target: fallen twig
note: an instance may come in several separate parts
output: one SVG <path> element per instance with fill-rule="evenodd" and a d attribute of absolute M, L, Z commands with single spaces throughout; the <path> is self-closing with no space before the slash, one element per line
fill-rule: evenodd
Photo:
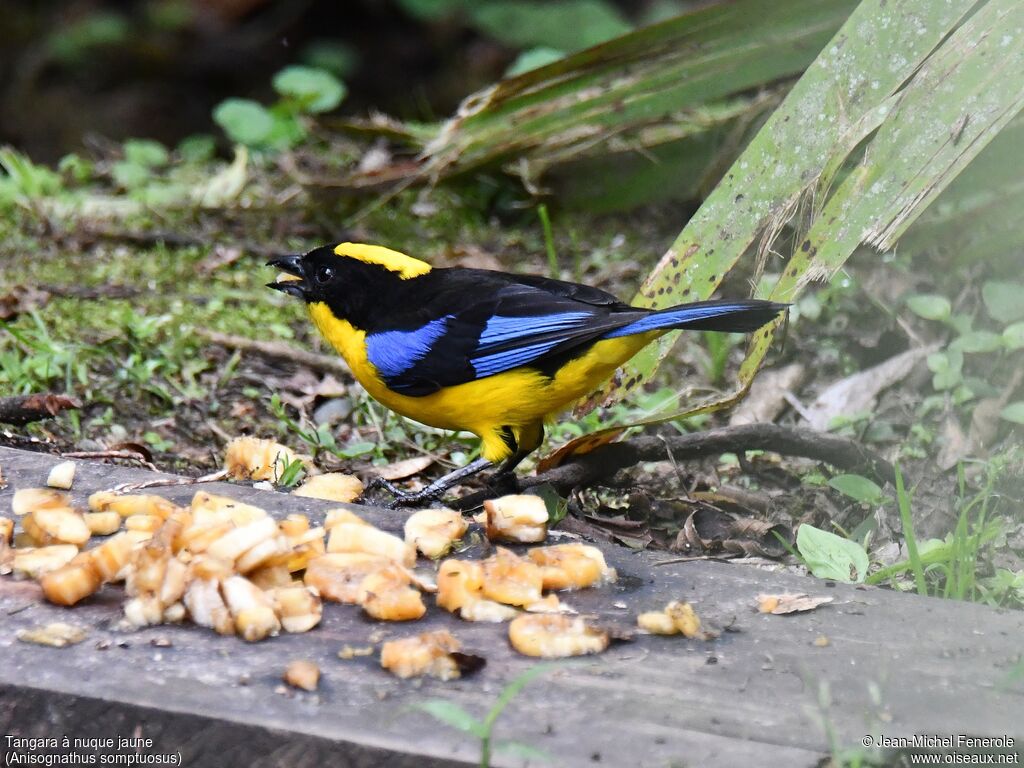
<path fill-rule="evenodd" d="M 189 485 L 220 481 L 227 477 L 227 471 L 223 469 L 197 478 L 184 478 L 180 477 L 162 478 L 146 481 L 120 484 L 110 489 L 114 493 L 121 494 L 149 488 Z"/>
<path fill-rule="evenodd" d="M 66 452 L 61 454 L 62 458 L 91 459 L 120 459 L 134 461 L 144 466 L 152 471 L 158 471 L 157 467 L 143 455 L 134 451 L 122 450 L 106 450 L 104 451 L 86 451 Z"/>
<path fill-rule="evenodd" d="M 80 408 L 81 404 L 77 399 L 68 396 L 49 393 L 39 393 L 35 394 L 4 397 L 0 397 L 0 423 L 22 425 L 54 417 L 63 410 Z"/>
<path fill-rule="evenodd" d="M 291 361 L 315 370 L 347 376 L 350 372 L 347 366 L 339 357 L 328 355 L 321 355 L 297 348 L 288 343 L 260 341 L 238 336 L 199 329 L 198 334 L 216 344 L 232 349 L 256 353 L 266 357 Z"/>
<path fill-rule="evenodd" d="M 643 436 L 602 446 L 588 453 L 574 455 L 560 465 L 535 476 L 518 478 L 521 490 L 548 483 L 561 493 L 609 479 L 618 471 L 642 462 L 667 460 L 670 456 L 677 461 L 754 450 L 765 450 L 781 454 L 815 459 L 844 470 L 855 471 L 881 483 L 894 482 L 893 466 L 877 454 L 853 440 L 806 429 L 796 429 L 770 424 L 745 424 L 702 432 L 671 436 Z M 462 509 L 475 507 L 494 494 L 482 490 L 459 499 L 455 507 Z"/>

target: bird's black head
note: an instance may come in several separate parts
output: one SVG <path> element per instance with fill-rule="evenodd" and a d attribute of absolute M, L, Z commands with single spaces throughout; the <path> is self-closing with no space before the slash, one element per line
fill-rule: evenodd
<path fill-rule="evenodd" d="M 277 258 L 268 262 L 267 266 L 276 267 L 291 277 L 269 283 L 268 287 L 302 299 L 308 303 L 326 301 L 333 295 L 337 294 L 343 280 L 345 269 L 344 259 L 339 258 L 330 246 L 322 246 L 303 255 L 291 255 Z"/>
<path fill-rule="evenodd" d="M 366 323 L 382 305 L 386 306 L 391 298 L 399 294 L 412 278 L 427 274 L 431 269 L 429 264 L 380 246 L 344 243 L 336 247 L 322 246 L 302 255 L 285 256 L 269 261 L 266 265 L 277 268 L 293 277 L 267 284 L 271 288 L 302 299 L 308 304 L 325 303 L 336 317 L 350 321 L 364 329 L 368 327 Z"/>

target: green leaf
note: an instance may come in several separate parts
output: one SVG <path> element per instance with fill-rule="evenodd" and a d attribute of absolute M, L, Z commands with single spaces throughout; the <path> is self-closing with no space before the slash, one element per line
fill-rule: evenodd
<path fill-rule="evenodd" d="M 935 3 L 930 0 L 909 0 L 901 5 L 902 21 L 895 25 L 888 0 L 863 0 L 707 199 L 643 285 L 636 302 L 655 308 L 709 296 L 740 257 L 752 250 L 767 256 L 773 238 L 797 211 L 811 209 L 811 219 L 794 221 L 797 236 L 782 275 L 768 298 L 792 302 L 815 276 L 836 274 L 859 245 L 888 250 L 927 207 L 1024 106 L 1024 92 L 1016 85 L 1024 75 L 1024 36 L 1000 34 L 1009 25 L 1024 24 L 1024 8 L 1015 0 L 992 0 L 980 5 L 970 0 Z M 742 398 L 771 346 L 774 326 L 754 335 L 739 374 L 739 386 L 733 394 L 692 405 L 687 414 L 720 408 Z M 652 374 L 678 336 L 670 333 L 634 357 L 616 380 L 638 386 Z M 627 389 L 621 384 L 605 393 L 621 399 Z M 942 386 L 950 387 L 959 374 L 951 368 Z M 992 68 L 995 56 L 1007 69 Z"/>
<path fill-rule="evenodd" d="M 231 98 L 224 101 L 214 110 L 213 119 L 225 132 L 232 141 L 252 147 L 263 144 L 274 128 L 274 118 L 266 108 L 252 100 Z"/>
<path fill-rule="evenodd" d="M 883 491 L 877 484 L 865 477 L 854 474 L 840 474 L 828 479 L 828 485 L 843 494 L 861 503 L 876 504 L 883 500 Z"/>
<path fill-rule="evenodd" d="M 495 751 L 500 751 L 517 756 L 525 760 L 529 761 L 552 762 L 554 758 L 550 753 L 522 742 L 514 741 L 503 741 L 497 743 L 494 747 Z"/>
<path fill-rule="evenodd" d="M 963 354 L 960 350 L 952 348 L 945 352 L 938 352 L 930 354 L 927 358 L 927 364 L 930 370 L 935 374 L 933 378 L 933 385 L 936 390 L 944 391 L 955 387 L 962 379 Z"/>
<path fill-rule="evenodd" d="M 1018 424 L 1024 424 L 1024 401 L 1019 401 L 1007 405 L 1000 413 L 1000 418 Z"/>
<path fill-rule="evenodd" d="M 562 0 L 556 3 L 525 0 L 491 0 L 476 6 L 472 11 L 473 20 L 482 30 L 501 42 L 514 47 L 543 46 L 563 50 L 577 50 L 598 44 L 629 32 L 631 27 L 619 14 L 612 4 L 598 0 Z"/>
<path fill-rule="evenodd" d="M 484 725 L 456 703 L 441 699 L 430 699 L 425 701 L 414 703 L 412 706 L 429 714 L 436 719 L 463 732 L 469 733 L 481 739 L 487 737 L 487 731 Z"/>
<path fill-rule="evenodd" d="M 322 39 L 313 41 L 304 48 L 302 56 L 304 63 L 311 67 L 329 72 L 342 79 L 350 76 L 357 70 L 359 63 L 359 53 L 357 49 L 339 40 Z"/>
<path fill-rule="evenodd" d="M 799 526 L 797 537 L 797 548 L 806 565 L 816 577 L 851 583 L 859 583 L 864 581 L 869 565 L 868 555 L 860 544 L 814 527 L 806 523 Z"/>
<path fill-rule="evenodd" d="M 568 501 L 560 495 L 550 483 L 546 483 L 532 487 L 530 493 L 543 499 L 549 516 L 549 526 L 554 526 L 566 516 L 568 508 Z"/>
<path fill-rule="evenodd" d="M 67 177 L 79 183 L 84 183 L 90 180 L 94 174 L 95 168 L 93 162 L 82 157 L 75 153 L 69 153 L 61 158 L 58 164 L 58 170 Z"/>
<path fill-rule="evenodd" d="M 1011 325 L 1005 328 L 1002 334 L 1003 342 L 1008 349 L 1015 350 L 1024 348 L 1024 322 L 1019 322 Z"/>
<path fill-rule="evenodd" d="M 145 139 L 129 139 L 124 142 L 123 149 L 125 160 L 148 168 L 154 168 L 166 165 L 169 160 L 169 152 L 159 141 Z"/>
<path fill-rule="evenodd" d="M 500 694 L 496 702 L 488 713 L 483 724 L 485 731 L 489 733 L 495 722 L 502 712 L 527 684 L 537 677 L 554 669 L 558 665 L 551 663 L 537 665 L 528 669 L 508 683 Z"/>
<path fill-rule="evenodd" d="M 513 77 L 541 67 L 564 58 L 566 52 L 548 47 L 536 47 L 523 52 L 517 57 L 504 73 L 504 78 Z"/>
<path fill-rule="evenodd" d="M 332 74 L 324 70 L 306 66 L 294 65 L 286 68 L 275 75 L 272 85 L 280 95 L 296 100 L 304 111 L 312 113 L 319 113 L 331 111 L 340 104 L 347 92 L 345 85 Z"/>
<path fill-rule="evenodd" d="M 948 319 L 951 315 L 951 305 L 948 299 L 939 295 L 924 294 L 909 297 L 906 302 L 909 309 L 925 319 L 942 321 Z"/>
<path fill-rule="evenodd" d="M 950 347 L 968 353 L 982 353 L 995 351 L 1003 347 L 1004 343 L 1002 335 L 989 331 L 970 331 L 960 336 L 951 343 Z"/>
<path fill-rule="evenodd" d="M 115 162 L 111 168 L 111 174 L 116 182 L 122 187 L 126 189 L 138 189 L 145 185 L 151 179 L 152 174 L 149 168 L 144 165 L 126 160 Z"/>
<path fill-rule="evenodd" d="M 1024 285 L 1009 281 L 988 281 L 983 286 L 982 295 L 987 311 L 992 318 L 1002 323 L 1010 323 L 1024 319 L 1024 302 L 1022 298 L 1024 294 Z"/>
<path fill-rule="evenodd" d="M 214 157 L 216 150 L 216 142 L 213 136 L 206 134 L 194 134 L 183 139 L 177 146 L 177 151 L 183 161 L 191 163 L 200 163 L 208 161 Z"/>

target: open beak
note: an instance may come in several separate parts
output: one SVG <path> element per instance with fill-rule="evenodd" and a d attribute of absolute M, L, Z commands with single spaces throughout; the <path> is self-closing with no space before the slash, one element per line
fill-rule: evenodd
<path fill-rule="evenodd" d="M 268 287 L 305 300 L 307 286 L 304 280 L 304 274 L 301 255 L 290 255 L 268 261 L 266 266 L 275 267 L 287 274 L 275 282 L 267 284 Z"/>

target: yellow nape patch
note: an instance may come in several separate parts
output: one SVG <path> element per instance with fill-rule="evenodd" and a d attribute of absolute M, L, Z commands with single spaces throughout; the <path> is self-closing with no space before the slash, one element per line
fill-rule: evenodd
<path fill-rule="evenodd" d="M 341 243 L 333 250 L 337 255 L 354 259 L 369 264 L 376 264 L 396 273 L 403 279 L 407 279 L 425 274 L 433 268 L 427 263 L 411 257 L 399 252 L 382 246 L 354 243 Z"/>

